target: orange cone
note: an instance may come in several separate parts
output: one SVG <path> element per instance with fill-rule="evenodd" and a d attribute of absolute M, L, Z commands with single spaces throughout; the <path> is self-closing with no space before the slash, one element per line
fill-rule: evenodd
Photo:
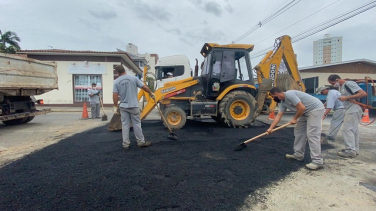
<path fill-rule="evenodd" d="M 88 115 L 87 106 L 86 102 L 84 102 L 83 107 L 82 118 L 81 116 L 80 120 L 87 120 L 88 119 Z"/>
<path fill-rule="evenodd" d="M 275 111 L 273 110 L 274 111 L 270 112 L 268 119 L 270 120 L 274 120 L 275 118 Z"/>
<path fill-rule="evenodd" d="M 370 123 L 369 118 L 369 110 L 367 109 L 366 108 L 364 114 L 363 112 L 363 117 L 361 122 L 364 123 Z"/>

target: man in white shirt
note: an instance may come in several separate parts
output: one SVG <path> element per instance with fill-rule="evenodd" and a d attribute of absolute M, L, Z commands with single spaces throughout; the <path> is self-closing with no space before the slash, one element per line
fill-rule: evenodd
<path fill-rule="evenodd" d="M 101 118 L 100 115 L 100 109 L 99 92 L 96 88 L 96 83 L 92 83 L 92 89 L 88 89 L 88 94 L 90 99 L 91 113 L 91 117 L 92 119 L 97 118 Z"/>
<path fill-rule="evenodd" d="M 270 94 L 277 103 L 280 103 L 278 113 L 267 131 L 269 135 L 279 122 L 286 111 L 288 109 L 296 112 L 294 116 L 290 121 L 291 124 L 296 124 L 294 131 L 295 140 L 294 141 L 294 154 L 286 154 L 286 158 L 300 161 L 304 161 L 305 148 L 308 140 L 312 162 L 306 165 L 307 168 L 311 170 L 317 170 L 323 168 L 323 160 L 321 152 L 320 136 L 321 134 L 321 121 L 324 111 L 324 106 L 320 100 L 306 93 L 295 90 L 289 90 L 284 92 L 276 86 L 270 90 Z"/>
<path fill-rule="evenodd" d="M 324 113 L 323 119 L 323 121 L 331 110 L 333 110 L 334 111 L 329 130 L 328 135 L 326 139 L 329 140 L 334 141 L 336 136 L 338 133 L 343 123 L 344 115 L 344 107 L 342 102 L 338 99 L 341 95 L 342 94 L 338 91 L 333 89 L 329 89 L 328 87 L 322 86 L 317 89 L 316 94 L 320 94 L 327 95 L 325 105 L 326 109 Z"/>
<path fill-rule="evenodd" d="M 341 96 L 338 99 L 343 102 L 345 113 L 342 131 L 345 144 L 345 149 L 340 150 L 338 153 L 339 156 L 349 158 L 353 158 L 357 156 L 359 152 L 359 138 L 358 125 L 361 119 L 362 113 L 362 108 L 358 105 L 352 102 L 358 100 L 363 97 L 367 96 L 367 93 L 358 86 L 355 82 L 342 79 L 338 75 L 334 74 L 328 77 L 328 82 L 335 87 L 340 87 Z"/>

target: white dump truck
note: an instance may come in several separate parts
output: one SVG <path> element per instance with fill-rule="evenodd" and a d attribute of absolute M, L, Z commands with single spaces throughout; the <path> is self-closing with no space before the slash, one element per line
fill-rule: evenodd
<path fill-rule="evenodd" d="M 36 115 L 45 114 L 51 111 L 50 109 L 37 110 L 35 104 L 44 102 L 42 100 L 35 100 L 34 95 L 39 95 L 58 88 L 57 68 L 55 62 L 43 62 L 41 61 L 23 57 L 19 55 L 4 54 L 0 53 L 0 121 L 7 125 L 15 125 L 30 122 Z"/>

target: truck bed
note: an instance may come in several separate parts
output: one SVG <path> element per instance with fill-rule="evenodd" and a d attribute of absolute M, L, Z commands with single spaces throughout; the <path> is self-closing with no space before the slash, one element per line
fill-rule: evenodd
<path fill-rule="evenodd" d="M 6 95 L 15 96 L 24 96 L 39 95 L 52 90 L 58 88 L 57 73 L 56 64 L 53 62 L 44 62 L 16 55 L 4 54 L 0 53 L 0 92 Z"/>

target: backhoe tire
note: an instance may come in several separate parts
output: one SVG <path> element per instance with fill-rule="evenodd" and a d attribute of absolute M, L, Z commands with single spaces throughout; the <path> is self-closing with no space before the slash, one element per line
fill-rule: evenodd
<path fill-rule="evenodd" d="M 171 106 L 173 107 L 168 107 L 164 110 L 163 115 L 166 121 L 164 124 L 167 127 L 166 123 L 172 129 L 180 129 L 185 125 L 187 118 L 186 114 L 184 110 L 177 106 Z"/>
<path fill-rule="evenodd" d="M 225 124 L 230 127 L 239 128 L 246 128 L 256 119 L 257 102 L 253 96 L 249 93 L 244 91 L 232 91 L 227 94 L 219 103 L 219 112 L 221 117 L 221 121 Z"/>

